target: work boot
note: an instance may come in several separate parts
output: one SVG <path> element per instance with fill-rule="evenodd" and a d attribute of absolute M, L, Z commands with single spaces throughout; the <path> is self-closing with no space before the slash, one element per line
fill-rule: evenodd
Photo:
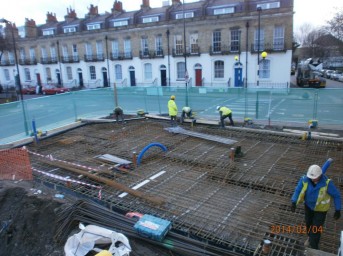
<path fill-rule="evenodd" d="M 309 242 L 309 238 L 307 238 L 307 239 L 304 243 L 305 248 L 306 247 L 309 247 L 310 243 Z"/>

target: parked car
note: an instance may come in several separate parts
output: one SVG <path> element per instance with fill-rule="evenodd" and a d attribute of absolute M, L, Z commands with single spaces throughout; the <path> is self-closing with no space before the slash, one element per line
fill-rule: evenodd
<path fill-rule="evenodd" d="M 339 71 L 338 70 L 334 71 L 331 75 L 331 79 L 334 80 L 338 80 L 338 77 L 342 75 L 343 73 L 342 71 Z"/>
<path fill-rule="evenodd" d="M 22 93 L 25 94 L 35 94 L 36 92 L 36 88 L 35 86 L 27 85 L 22 85 Z"/>
<path fill-rule="evenodd" d="M 342 74 L 338 77 L 338 81 L 343 82 L 343 74 Z"/>
<path fill-rule="evenodd" d="M 325 78 L 329 78 L 330 79 L 331 78 L 331 74 L 335 71 L 333 70 L 326 70 L 325 74 L 324 75 Z"/>
<path fill-rule="evenodd" d="M 44 85 L 42 91 L 43 95 L 52 95 L 62 93 L 69 92 L 69 89 L 65 88 L 60 88 L 50 85 Z"/>

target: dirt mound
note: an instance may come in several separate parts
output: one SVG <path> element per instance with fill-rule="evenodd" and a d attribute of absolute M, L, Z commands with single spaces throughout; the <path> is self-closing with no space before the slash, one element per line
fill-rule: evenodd
<path fill-rule="evenodd" d="M 21 182 L 17 183 L 10 181 L 0 181 L 0 256 L 59 256 L 64 255 L 64 245 L 66 241 L 61 241 L 61 244 L 57 243 L 54 239 L 58 214 L 73 203 L 73 198 L 57 199 L 54 196 L 59 192 L 47 188 L 47 187 L 30 182 Z M 169 250 L 155 246 L 139 240 L 129 238 L 132 251 L 130 255 L 135 256 L 162 256 L 179 255 L 177 254 L 172 254 Z"/>
<path fill-rule="evenodd" d="M 56 213 L 64 205 L 59 202 L 52 200 L 43 199 L 33 195 L 29 195 L 27 189 L 20 187 L 12 187 L 0 191 L 0 219 L 1 223 L 0 234 L 0 255 L 6 256 L 27 255 L 63 255 L 63 246 L 56 244 L 53 239 L 55 228 L 54 224 L 56 219 Z"/>

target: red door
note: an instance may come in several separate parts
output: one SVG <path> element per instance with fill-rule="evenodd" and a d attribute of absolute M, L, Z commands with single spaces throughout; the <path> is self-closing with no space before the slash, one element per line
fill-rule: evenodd
<path fill-rule="evenodd" d="M 196 69 L 195 72 L 195 81 L 196 79 L 195 84 L 197 86 L 202 86 L 202 70 L 200 69 Z"/>

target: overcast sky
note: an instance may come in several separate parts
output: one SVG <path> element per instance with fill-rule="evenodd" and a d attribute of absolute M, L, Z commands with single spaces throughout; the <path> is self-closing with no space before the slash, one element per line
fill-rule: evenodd
<path fill-rule="evenodd" d="M 60 21 L 64 20 L 64 17 L 67 13 L 67 8 L 70 6 L 75 9 L 79 18 L 83 18 L 88 11 L 88 7 L 92 4 L 98 7 L 99 13 L 110 12 L 113 6 L 114 0 L 2 0 L 2 4 L 0 10 L 0 18 L 4 18 L 10 21 L 15 22 L 17 26 L 24 26 L 25 18 L 34 19 L 37 24 L 44 24 L 46 19 L 46 13 L 49 12 L 56 13 L 57 19 Z M 314 0 L 294 0 L 294 12 L 294 25 L 295 29 L 304 23 L 310 23 L 316 26 L 325 25 L 326 21 L 328 20 L 339 10 L 343 11 L 343 0 L 328 0 L 324 1 Z M 123 7 L 126 11 L 139 10 L 142 0 L 121 0 Z M 151 7 L 161 7 L 164 0 L 150 0 Z M 185 0 L 186 3 L 197 0 Z"/>

